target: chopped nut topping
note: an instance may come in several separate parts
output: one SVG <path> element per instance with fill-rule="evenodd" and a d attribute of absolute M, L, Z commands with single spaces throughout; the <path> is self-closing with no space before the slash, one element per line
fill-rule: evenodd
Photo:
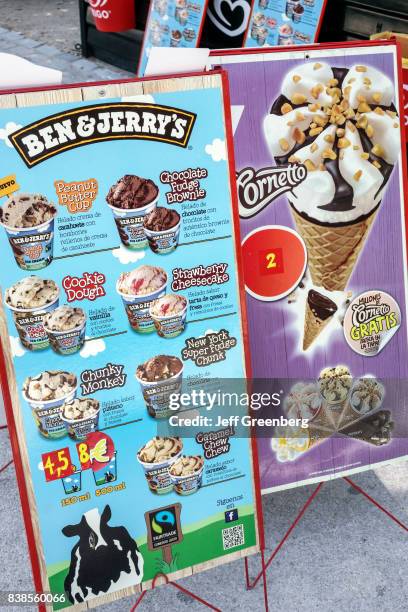
<path fill-rule="evenodd" d="M 328 134 L 324 136 L 324 140 L 329 143 L 333 143 L 335 139 L 333 138 L 335 137 L 329 134 Z"/>
<path fill-rule="evenodd" d="M 366 135 L 370 138 L 372 138 L 374 134 L 374 130 L 372 126 L 369 123 L 365 129 Z"/>
<path fill-rule="evenodd" d="M 313 69 L 316 70 L 320 69 L 322 66 L 322 64 L 317 62 L 317 63 L 314 64 Z"/>
<path fill-rule="evenodd" d="M 297 111 L 295 117 L 297 122 L 298 121 L 302 121 L 306 118 L 305 117 L 301 112 Z"/>
<path fill-rule="evenodd" d="M 346 86 L 348 87 L 345 87 L 343 94 L 346 100 L 349 96 L 351 91 L 351 87 L 350 86 Z"/>
<path fill-rule="evenodd" d="M 362 175 L 362 171 L 361 169 L 357 171 L 356 172 L 353 176 L 354 180 L 358 182 L 360 179 Z"/>
<path fill-rule="evenodd" d="M 398 114 L 394 111 L 388 110 L 386 112 L 390 117 L 395 118 L 397 115 Z"/>
<path fill-rule="evenodd" d="M 383 110 L 379 107 L 376 107 L 374 110 L 375 113 L 379 115 L 383 115 L 385 114 Z"/>
<path fill-rule="evenodd" d="M 349 108 L 345 111 L 345 115 L 347 119 L 350 119 L 355 117 L 355 113 L 353 109 L 351 108 Z"/>
<path fill-rule="evenodd" d="M 287 151 L 289 150 L 289 144 L 287 140 L 283 138 L 279 139 L 279 144 L 282 150 L 286 152 Z"/>
<path fill-rule="evenodd" d="M 304 132 L 302 131 L 297 127 L 296 127 L 293 132 L 293 136 L 295 140 L 298 144 L 302 144 L 305 142 L 306 138 L 306 136 Z"/>
<path fill-rule="evenodd" d="M 351 84 L 356 81 L 356 78 L 352 77 L 353 78 L 348 79 L 347 83 Z"/>
<path fill-rule="evenodd" d="M 338 125 L 342 125 L 346 122 L 346 118 L 342 114 L 338 114 L 335 119 L 335 123 Z"/>
<path fill-rule="evenodd" d="M 292 111 L 293 110 L 292 106 L 288 103 L 284 103 L 281 108 L 281 112 L 282 114 L 286 114 Z"/>
<path fill-rule="evenodd" d="M 314 128 L 309 131 L 309 135 L 311 136 L 315 136 L 319 134 L 323 131 L 323 128 L 321 127 L 318 127 Z"/>
<path fill-rule="evenodd" d="M 342 138 L 345 134 L 345 130 L 342 128 L 338 128 L 336 131 L 336 135 L 340 138 Z"/>
<path fill-rule="evenodd" d="M 325 171 L 326 169 L 326 167 L 322 161 L 319 165 L 319 170 L 321 171 Z"/>
<path fill-rule="evenodd" d="M 291 120 L 287 122 L 287 126 L 291 127 L 295 125 L 295 121 L 293 120 Z"/>
<path fill-rule="evenodd" d="M 365 102 L 361 102 L 358 107 L 358 112 L 363 113 L 372 111 L 369 105 Z"/>
<path fill-rule="evenodd" d="M 367 78 L 369 77 L 364 77 L 363 81 L 365 85 L 371 85 L 372 83 L 371 79 Z"/>
<path fill-rule="evenodd" d="M 357 67 L 355 68 L 357 72 L 367 72 L 367 67 L 363 65 L 357 65 L 359 66 L 355 66 Z"/>
<path fill-rule="evenodd" d="M 399 126 L 399 124 L 398 123 L 394 123 L 393 126 L 394 128 L 398 128 Z"/>
<path fill-rule="evenodd" d="M 338 146 L 338 148 L 343 149 L 348 147 L 352 144 L 351 143 L 347 138 L 343 137 L 341 139 L 340 137 L 337 144 Z"/>
<path fill-rule="evenodd" d="M 376 160 L 375 159 L 372 163 L 372 165 L 376 167 L 377 169 L 381 169 L 381 164 Z"/>
<path fill-rule="evenodd" d="M 317 151 L 319 147 L 318 146 L 316 143 L 312 143 L 310 147 L 311 152 L 313 153 Z"/>
<path fill-rule="evenodd" d="M 333 160 L 337 159 L 337 154 L 331 149 L 328 148 L 323 151 L 322 156 L 325 160 L 327 158 Z"/>
<path fill-rule="evenodd" d="M 357 100 L 360 102 L 365 102 L 367 101 L 365 97 L 366 96 L 364 96 L 360 94 L 357 95 Z"/>
<path fill-rule="evenodd" d="M 358 145 L 354 145 L 353 148 L 353 150 L 357 150 L 355 151 L 359 150 L 360 147 Z"/>
<path fill-rule="evenodd" d="M 362 129 L 364 129 L 366 128 L 368 123 L 368 119 L 366 115 L 362 115 L 364 116 L 360 116 L 357 122 L 357 126 Z"/>
<path fill-rule="evenodd" d="M 356 132 L 356 128 L 354 124 L 350 121 L 347 122 L 347 127 L 350 131 L 354 133 Z"/>
<path fill-rule="evenodd" d="M 293 77 L 293 81 L 296 83 L 300 81 L 301 80 L 301 76 L 297 75 L 294 75 Z"/>
<path fill-rule="evenodd" d="M 298 163 L 300 162 L 300 158 L 296 157 L 298 156 L 293 155 L 289 157 L 288 161 L 291 163 Z"/>
<path fill-rule="evenodd" d="M 311 93 L 313 98 L 317 99 L 319 96 L 324 90 L 324 89 L 323 85 L 319 84 L 317 84 L 311 89 Z"/>
<path fill-rule="evenodd" d="M 318 111 L 319 109 L 320 111 L 320 105 L 316 103 L 312 103 L 314 104 L 309 104 L 308 109 L 313 113 Z"/>
<path fill-rule="evenodd" d="M 312 122 L 309 127 L 312 129 L 316 128 L 317 126 L 318 125 L 314 122 Z"/>
<path fill-rule="evenodd" d="M 372 94 L 373 99 L 376 103 L 380 103 L 381 102 L 382 94 L 380 92 L 376 92 Z"/>
<path fill-rule="evenodd" d="M 314 171 L 317 169 L 315 165 L 310 159 L 306 159 L 304 162 L 304 164 L 306 167 L 308 171 Z"/>
<path fill-rule="evenodd" d="M 378 157 L 384 157 L 384 150 L 382 146 L 378 144 L 375 144 L 371 151 L 372 153 L 372 154 Z"/>
<path fill-rule="evenodd" d="M 296 93 L 292 95 L 291 102 L 296 105 L 304 104 L 305 103 L 307 99 L 305 95 L 300 93 Z"/>
<path fill-rule="evenodd" d="M 369 158 L 369 154 L 365 152 L 361 153 L 360 157 L 365 160 L 368 160 Z"/>
<path fill-rule="evenodd" d="M 328 85 L 332 87 L 333 87 L 337 86 L 339 82 L 338 79 L 334 78 L 333 78 L 329 80 Z"/>
<path fill-rule="evenodd" d="M 325 117 L 317 115 L 314 115 L 313 117 L 313 121 L 316 125 L 320 126 L 324 126 L 327 124 L 327 120 Z"/>

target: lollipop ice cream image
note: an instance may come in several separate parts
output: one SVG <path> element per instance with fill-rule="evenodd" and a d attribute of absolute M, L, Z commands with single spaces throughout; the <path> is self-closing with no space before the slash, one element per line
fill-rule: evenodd
<path fill-rule="evenodd" d="M 273 103 L 271 111 L 264 120 L 264 133 L 271 154 L 278 165 L 303 164 L 307 170 L 307 177 L 287 195 L 297 229 L 306 243 L 309 267 L 314 284 L 330 291 L 341 291 L 345 288 L 377 214 L 387 185 L 400 152 L 400 133 L 398 117 L 394 104 L 395 88 L 390 78 L 374 67 L 356 64 L 350 68 L 333 67 L 324 62 L 306 62 L 295 67 L 286 74 L 282 83 L 281 94 Z"/>

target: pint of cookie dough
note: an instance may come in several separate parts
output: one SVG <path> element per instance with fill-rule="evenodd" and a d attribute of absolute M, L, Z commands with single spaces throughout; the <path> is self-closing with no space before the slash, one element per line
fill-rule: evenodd
<path fill-rule="evenodd" d="M 66 355 L 72 354 L 80 350 L 83 346 L 85 341 L 86 315 L 82 308 L 63 305 L 46 314 L 43 320 L 43 324 L 49 339 L 51 347 L 57 354 Z"/>

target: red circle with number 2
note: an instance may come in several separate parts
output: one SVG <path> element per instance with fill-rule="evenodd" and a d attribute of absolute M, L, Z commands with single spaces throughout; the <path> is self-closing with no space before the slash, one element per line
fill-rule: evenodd
<path fill-rule="evenodd" d="M 264 301 L 273 301 L 281 299 L 290 293 L 296 288 L 303 277 L 307 261 L 307 253 L 305 244 L 299 234 L 290 228 L 282 226 L 265 226 L 254 230 L 245 237 L 242 243 L 245 289 L 254 298 Z"/>

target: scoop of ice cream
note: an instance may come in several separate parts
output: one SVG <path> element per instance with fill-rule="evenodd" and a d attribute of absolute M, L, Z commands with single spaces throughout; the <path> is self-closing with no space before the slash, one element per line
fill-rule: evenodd
<path fill-rule="evenodd" d="M 158 188 L 152 180 L 142 178 L 136 175 L 125 175 L 120 179 L 111 187 L 106 198 L 108 204 L 121 209 L 135 209 L 143 207 L 150 203 L 157 198 L 158 192 Z"/>
<path fill-rule="evenodd" d="M 90 418 L 96 415 L 99 410 L 99 401 L 91 398 L 77 398 L 69 402 L 65 402 L 62 409 L 62 415 L 65 419 L 70 420 L 79 420 L 83 419 Z"/>
<path fill-rule="evenodd" d="M 154 231 L 163 231 L 168 230 L 174 227 L 178 224 L 180 220 L 180 216 L 178 212 L 174 210 L 163 207 L 156 207 L 153 211 L 146 216 L 144 220 L 144 227 L 149 230 Z"/>
<path fill-rule="evenodd" d="M 0 222 L 9 227 L 16 228 L 29 228 L 37 226 L 53 218 L 56 214 L 57 210 L 53 204 L 49 202 L 45 196 L 38 194 L 17 193 L 10 197 L 0 209 Z"/>
<path fill-rule="evenodd" d="M 58 332 L 67 331 L 80 327 L 84 324 L 86 315 L 84 311 L 80 308 L 71 307 L 67 305 L 63 305 L 45 315 L 43 322 L 44 326 L 49 330 Z"/>
<path fill-rule="evenodd" d="M 398 117 L 393 102 L 395 94 L 393 82 L 387 75 L 370 66 L 356 65 L 349 69 L 332 67 L 323 62 L 308 62 L 296 66 L 286 74 L 282 83 L 281 95 L 275 100 L 270 113 L 264 120 L 264 131 L 268 146 L 278 166 L 290 163 L 303 163 L 308 171 L 305 179 L 288 193 L 288 200 L 301 215 L 323 224 L 349 223 L 369 215 L 381 202 L 384 190 L 400 152 L 400 134 Z"/>
<path fill-rule="evenodd" d="M 145 463 L 161 463 L 170 459 L 179 453 L 182 448 L 182 443 L 180 439 L 175 437 L 161 437 L 157 436 L 145 444 L 138 452 L 138 456 L 141 461 Z"/>
<path fill-rule="evenodd" d="M 47 401 L 61 398 L 71 393 L 77 387 L 77 379 L 74 374 L 64 371 L 45 371 L 38 375 L 27 378 L 23 385 L 23 390 L 27 398 L 36 401 Z"/>
<path fill-rule="evenodd" d="M 53 280 L 45 280 L 37 276 L 33 275 L 28 277 L 23 278 L 6 290 L 5 295 L 5 302 L 14 308 L 26 309 L 42 307 L 55 301 L 59 294 L 59 289 Z"/>
<path fill-rule="evenodd" d="M 187 456 L 183 455 L 171 466 L 170 473 L 174 476 L 189 476 L 197 474 L 202 468 L 204 464 L 203 457 L 199 456 Z"/>
<path fill-rule="evenodd" d="M 345 366 L 338 366 L 334 367 L 329 367 L 322 370 L 318 380 L 320 391 L 325 400 L 331 403 L 340 402 L 345 400 L 348 394 L 352 384 L 352 380 L 349 369 Z"/>
<path fill-rule="evenodd" d="M 174 316 L 180 313 L 185 309 L 187 304 L 187 300 L 184 296 L 173 294 L 167 294 L 160 298 L 154 302 L 150 309 L 150 313 L 154 316 L 161 317 L 169 317 Z"/>
<path fill-rule="evenodd" d="M 367 377 L 365 378 L 361 378 L 356 381 L 353 387 L 350 399 L 350 402 L 354 409 L 361 414 L 365 414 L 373 410 L 380 408 L 383 402 L 385 394 L 385 390 L 382 384 L 378 382 L 375 378 Z"/>
<path fill-rule="evenodd" d="M 150 382 L 165 380 L 177 375 L 181 372 L 183 365 L 181 361 L 178 357 L 165 355 L 158 355 L 149 359 L 144 363 L 138 366 L 136 373 L 138 378 L 143 381 Z"/>
<path fill-rule="evenodd" d="M 149 294 L 161 288 L 167 282 L 167 274 L 163 269 L 155 266 L 147 265 L 143 265 L 130 272 L 125 272 L 120 275 L 118 282 L 118 291 L 124 294 L 141 296 Z"/>
<path fill-rule="evenodd" d="M 318 387 L 316 383 L 297 382 L 291 389 L 289 393 L 285 398 L 284 403 L 284 408 L 289 418 L 304 419 L 313 419 L 320 409 L 323 401 Z"/>

